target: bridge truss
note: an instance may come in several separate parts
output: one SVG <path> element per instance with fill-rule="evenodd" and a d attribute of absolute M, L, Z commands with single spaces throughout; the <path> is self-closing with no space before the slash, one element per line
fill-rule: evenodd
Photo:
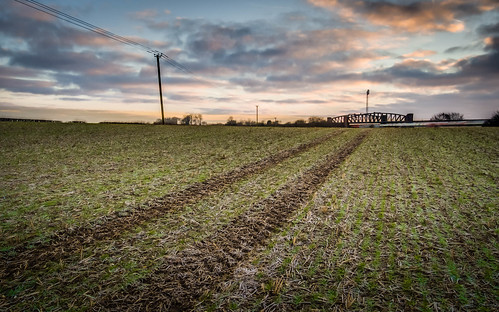
<path fill-rule="evenodd" d="M 402 115 L 394 113 L 390 113 L 372 112 L 374 113 L 351 114 L 334 117 L 328 117 L 328 123 L 334 126 L 344 127 L 348 127 L 352 124 L 366 124 L 370 123 L 374 124 L 377 123 L 381 124 L 392 123 L 413 122 L 413 114 Z"/>

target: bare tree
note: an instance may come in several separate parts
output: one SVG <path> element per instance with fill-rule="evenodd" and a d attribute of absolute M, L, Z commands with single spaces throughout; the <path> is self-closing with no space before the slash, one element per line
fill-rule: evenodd
<path fill-rule="evenodd" d="M 193 124 L 196 125 L 202 125 L 202 118 L 203 120 L 202 114 L 193 114 Z"/>
<path fill-rule="evenodd" d="M 181 122 L 184 125 L 190 125 L 192 124 L 192 120 L 193 118 L 192 114 L 189 114 L 184 116 Z"/>
<path fill-rule="evenodd" d="M 325 125 L 327 122 L 324 118 L 315 116 L 311 116 L 313 117 L 309 117 L 308 122 L 309 125 L 312 126 L 318 126 Z"/>
<path fill-rule="evenodd" d="M 484 123 L 484 126 L 494 127 L 498 127 L 499 125 L 499 111 L 497 111 L 493 116 Z"/>
<path fill-rule="evenodd" d="M 294 122 L 295 127 L 296 126 L 305 126 L 306 124 L 305 120 L 301 119 L 297 120 Z"/>
<path fill-rule="evenodd" d="M 438 114 L 437 114 L 432 117 L 431 117 L 430 121 L 458 121 L 463 120 L 464 117 L 463 114 L 462 114 L 455 112 L 443 112 Z"/>
<path fill-rule="evenodd" d="M 235 126 L 237 125 L 237 121 L 232 117 L 234 116 L 230 116 L 227 121 L 226 125 L 231 126 Z"/>
<path fill-rule="evenodd" d="M 202 114 L 187 114 L 189 115 L 184 115 L 183 119 L 181 120 L 181 124 L 186 125 L 201 125 L 203 124 L 202 119 L 203 119 Z"/>

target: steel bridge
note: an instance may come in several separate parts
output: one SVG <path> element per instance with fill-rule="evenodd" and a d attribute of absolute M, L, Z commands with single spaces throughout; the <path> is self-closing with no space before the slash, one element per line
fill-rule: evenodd
<path fill-rule="evenodd" d="M 351 114 L 334 117 L 328 117 L 327 121 L 331 126 L 342 127 L 348 127 L 352 124 L 367 124 L 371 123 L 373 124 L 377 123 L 381 124 L 394 123 L 413 122 L 413 114 L 404 115 L 393 113 L 388 113 L 375 112 L 371 113 Z"/>

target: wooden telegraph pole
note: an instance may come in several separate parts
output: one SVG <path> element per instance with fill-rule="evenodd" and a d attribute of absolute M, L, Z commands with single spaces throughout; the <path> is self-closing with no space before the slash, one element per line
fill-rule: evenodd
<path fill-rule="evenodd" d="M 368 97 L 370 93 L 369 88 L 366 93 L 366 114 L 368 114 Z"/>
<path fill-rule="evenodd" d="M 256 124 L 258 127 L 258 110 L 259 106 L 257 104 L 256 106 Z"/>
<path fill-rule="evenodd" d="M 162 122 L 163 126 L 165 124 L 164 113 L 163 101 L 162 94 L 161 74 L 160 71 L 160 65 L 159 58 L 163 55 L 160 53 L 158 53 L 154 55 L 156 57 L 157 61 L 157 69 L 158 75 L 159 89 L 161 108 Z"/>

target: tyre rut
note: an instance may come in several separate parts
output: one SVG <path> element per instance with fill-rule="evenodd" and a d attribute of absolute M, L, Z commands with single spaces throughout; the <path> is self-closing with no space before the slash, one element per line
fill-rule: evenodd
<path fill-rule="evenodd" d="M 14 256 L 4 253 L 0 257 L 0 280 L 19 279 L 22 272 L 26 270 L 35 270 L 43 267 L 48 261 L 59 261 L 68 257 L 73 253 L 100 241 L 111 240 L 121 236 L 138 225 L 156 218 L 167 212 L 178 210 L 187 205 L 194 204 L 204 198 L 224 189 L 237 182 L 252 175 L 277 165 L 285 160 L 319 145 L 333 137 L 342 133 L 344 131 L 336 131 L 311 141 L 269 156 L 258 161 L 248 164 L 226 173 L 209 179 L 203 182 L 193 184 L 183 190 L 165 195 L 130 210 L 117 212 L 98 219 L 89 225 L 61 231 L 53 235 L 49 242 L 38 243 L 33 246 L 22 245 L 8 252 Z"/>
<path fill-rule="evenodd" d="M 341 150 L 328 156 L 325 161 L 320 162 L 296 179 L 280 188 L 275 194 L 254 205 L 245 213 L 236 218 L 226 226 L 193 246 L 165 259 L 165 264 L 137 284 L 130 285 L 123 293 L 109 295 L 101 300 L 96 308 L 115 311 L 132 310 L 157 310 L 180 311 L 192 309 L 199 301 L 232 275 L 234 269 L 238 263 L 244 260 L 255 247 L 263 244 L 277 228 L 281 227 L 296 210 L 306 204 L 332 171 L 340 165 L 362 142 L 367 135 L 367 131 L 360 134 L 343 146 Z"/>

